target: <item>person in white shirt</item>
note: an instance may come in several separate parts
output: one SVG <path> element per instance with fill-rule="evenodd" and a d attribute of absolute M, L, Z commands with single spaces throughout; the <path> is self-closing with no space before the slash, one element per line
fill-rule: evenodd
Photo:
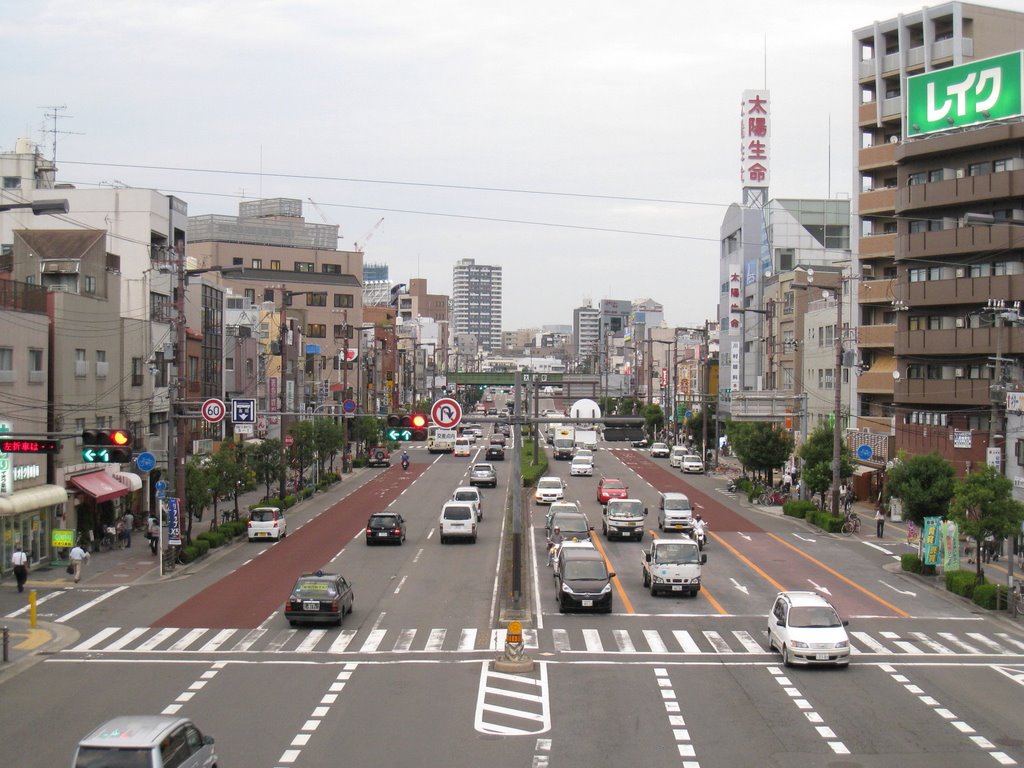
<path fill-rule="evenodd" d="M 73 572 L 74 582 L 77 583 L 79 582 L 84 564 L 90 557 L 89 553 L 82 548 L 80 544 L 77 544 L 71 551 L 69 556 Z"/>
<path fill-rule="evenodd" d="M 28 557 L 21 545 L 17 545 L 11 559 L 12 564 L 17 583 L 18 592 L 23 592 L 28 573 Z"/>

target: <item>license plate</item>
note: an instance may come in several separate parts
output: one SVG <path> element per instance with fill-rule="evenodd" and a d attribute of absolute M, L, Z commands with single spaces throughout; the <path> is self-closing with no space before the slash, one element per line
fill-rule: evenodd
<path fill-rule="evenodd" d="M 830 654 L 826 653 L 817 653 L 815 657 L 817 661 L 818 660 L 825 661 L 830 659 Z"/>
<path fill-rule="evenodd" d="M 583 599 L 580 604 L 584 607 L 592 607 L 593 605 L 593 600 L 591 599 Z"/>
<path fill-rule="evenodd" d="M 673 591 L 681 591 L 683 586 L 679 585 L 672 585 L 672 587 L 671 587 Z"/>
<path fill-rule="evenodd" d="M 258 532 L 256 537 L 269 537 L 269 533 L 267 532 Z"/>
<path fill-rule="evenodd" d="M 378 532 L 376 535 L 379 537 L 384 537 L 388 536 L 388 533 L 386 532 Z"/>
<path fill-rule="evenodd" d="M 303 601 L 303 610 L 318 611 L 320 607 L 319 601 Z"/>

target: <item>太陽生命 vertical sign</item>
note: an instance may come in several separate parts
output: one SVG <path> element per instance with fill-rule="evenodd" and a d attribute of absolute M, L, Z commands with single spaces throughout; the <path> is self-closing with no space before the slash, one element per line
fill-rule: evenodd
<path fill-rule="evenodd" d="M 769 90 L 745 90 L 742 97 L 741 112 L 741 187 L 768 187 L 770 175 L 770 108 Z"/>

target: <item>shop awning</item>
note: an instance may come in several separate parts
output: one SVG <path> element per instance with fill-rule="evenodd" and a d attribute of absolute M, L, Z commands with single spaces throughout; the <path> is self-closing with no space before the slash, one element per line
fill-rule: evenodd
<path fill-rule="evenodd" d="M 96 502 L 105 502 L 126 495 L 131 491 L 129 487 L 119 482 L 111 475 L 101 470 L 96 472 L 74 476 L 69 479 L 74 486 L 94 498 Z"/>
<path fill-rule="evenodd" d="M 17 514 L 44 508 L 68 502 L 68 494 L 66 489 L 60 486 L 48 484 L 16 491 L 8 497 L 0 497 L 0 516 Z"/>
<path fill-rule="evenodd" d="M 112 475 L 117 481 L 126 486 L 133 492 L 141 490 L 142 486 L 142 480 L 140 476 L 136 474 L 128 472 L 113 472 Z"/>

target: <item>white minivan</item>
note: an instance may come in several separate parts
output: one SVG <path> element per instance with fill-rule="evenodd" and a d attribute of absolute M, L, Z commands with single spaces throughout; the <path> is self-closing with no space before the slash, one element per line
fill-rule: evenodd
<path fill-rule="evenodd" d="M 469 456 L 471 452 L 472 444 L 468 438 L 464 437 L 459 437 L 455 440 L 453 454 L 456 456 Z"/>
<path fill-rule="evenodd" d="M 477 527 L 476 506 L 470 502 L 449 501 L 443 506 L 439 522 L 440 543 L 444 544 L 453 539 L 468 539 L 475 544 L 477 537 Z"/>
<path fill-rule="evenodd" d="M 460 486 L 453 492 L 452 500 L 470 503 L 476 506 L 477 520 L 482 520 L 482 495 L 478 488 L 474 486 Z"/>
<path fill-rule="evenodd" d="M 658 517 L 658 526 L 660 530 L 678 530 L 688 534 L 693 528 L 693 510 L 691 502 L 685 494 L 677 492 L 665 492 L 660 494 L 660 499 Z"/>
<path fill-rule="evenodd" d="M 681 468 L 683 457 L 687 455 L 689 452 L 684 446 L 676 446 L 672 448 L 669 458 L 670 467 L 677 468 Z"/>

